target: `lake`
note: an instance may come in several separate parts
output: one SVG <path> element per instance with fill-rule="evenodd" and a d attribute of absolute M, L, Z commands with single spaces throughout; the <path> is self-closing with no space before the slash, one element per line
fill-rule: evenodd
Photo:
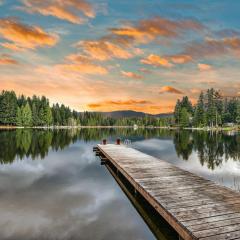
<path fill-rule="evenodd" d="M 169 162 L 181 168 L 217 182 L 238 191 L 240 190 L 240 134 L 235 132 L 178 131 L 162 129 L 125 129 L 100 129 L 44 130 L 21 129 L 13 130 L 0 130 L 0 239 L 16 240 L 55 239 L 73 240 L 77 239 L 90 240 L 130 239 L 135 240 L 150 239 L 178 239 L 177 235 L 166 224 L 139 196 L 135 196 L 129 187 L 124 183 L 124 179 L 114 179 L 110 172 L 93 153 L 93 147 L 104 138 L 113 143 L 118 138 L 131 140 L 131 146 L 141 151 Z"/>

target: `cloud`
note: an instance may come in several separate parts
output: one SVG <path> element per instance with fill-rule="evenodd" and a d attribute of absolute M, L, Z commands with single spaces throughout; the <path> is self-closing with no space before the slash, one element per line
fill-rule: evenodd
<path fill-rule="evenodd" d="M 5 54 L 1 54 L 3 55 L 0 55 L 0 66 L 3 65 L 17 65 L 19 64 L 18 61 L 17 61 L 10 56 Z"/>
<path fill-rule="evenodd" d="M 2 18 L 1 20 L 0 18 L 0 36 L 10 42 L 2 43 L 1 45 L 10 49 L 16 49 L 14 50 L 25 49 L 34 49 L 38 47 L 43 47 L 47 46 L 50 47 L 55 45 L 58 41 L 58 36 L 56 35 L 52 35 L 46 32 L 41 28 L 36 26 L 33 26 L 25 25 L 15 20 L 11 19 L 6 19 Z"/>
<path fill-rule="evenodd" d="M 136 79 L 143 79 L 143 76 L 140 75 L 132 72 L 129 72 L 121 71 L 121 73 L 124 77 Z"/>
<path fill-rule="evenodd" d="M 83 14 L 85 16 L 90 18 L 94 18 L 95 16 L 95 12 L 93 7 L 92 4 L 91 4 L 84 0 L 43 0 L 45 1 L 39 0 L 23 0 L 22 3 L 23 1 L 24 6 L 19 8 L 21 8 L 30 13 L 38 13 L 42 15 L 55 17 L 59 19 L 65 20 L 75 24 L 81 24 L 85 22 L 84 18 L 80 16 L 79 17 L 79 13 Z"/>
<path fill-rule="evenodd" d="M 0 47 L 1 46 L 12 51 L 22 51 L 26 49 L 23 48 L 18 46 L 14 43 L 10 43 L 6 42 L 4 43 L 0 43 Z"/>
<path fill-rule="evenodd" d="M 141 60 L 142 63 L 155 66 L 171 67 L 177 64 L 184 64 L 204 58 L 209 57 L 214 57 L 225 54 L 225 55 L 230 54 L 228 55 L 235 54 L 240 54 L 240 38 L 236 37 L 229 37 L 231 38 L 217 39 L 205 39 L 205 41 L 201 43 L 194 42 L 186 46 L 186 48 L 183 52 L 179 54 L 171 55 L 160 56 L 153 54 L 151 54 L 147 57 Z M 200 63 L 198 66 L 199 70 L 203 71 L 210 70 L 212 67 L 209 65 Z"/>
<path fill-rule="evenodd" d="M 152 71 L 148 69 L 144 68 L 140 68 L 139 71 L 145 74 L 149 74 L 153 72 Z"/>
<path fill-rule="evenodd" d="M 184 64 L 192 61 L 192 57 L 188 55 L 184 55 L 178 54 L 180 55 L 174 55 L 167 57 L 175 64 Z"/>
<path fill-rule="evenodd" d="M 108 69 L 92 62 L 88 57 L 81 55 L 76 54 L 72 54 L 72 55 L 67 56 L 65 60 L 65 63 L 63 64 L 56 65 L 56 67 L 64 71 L 72 71 L 77 72 L 83 74 L 96 75 L 94 74 L 104 75 L 108 73 Z"/>
<path fill-rule="evenodd" d="M 160 17 L 156 17 L 149 19 L 141 20 L 135 24 L 130 23 L 120 28 L 111 28 L 110 30 L 113 35 L 117 36 L 118 41 L 126 42 L 147 43 L 152 41 L 159 37 L 176 38 L 187 31 L 191 30 L 192 31 L 199 31 L 203 29 L 203 25 L 196 21 L 192 20 L 179 20 L 175 21 Z"/>
<path fill-rule="evenodd" d="M 134 55 L 139 53 L 139 50 L 133 49 L 131 49 L 135 51 L 130 52 L 130 51 L 120 46 L 115 44 L 108 41 L 100 40 L 96 41 L 92 41 L 88 40 L 90 41 L 80 41 L 80 42 L 76 44 L 76 46 L 82 48 L 83 52 L 90 57 L 96 60 L 103 61 L 109 60 L 113 58 L 124 59 L 128 59 L 133 57 Z"/>
<path fill-rule="evenodd" d="M 193 60 L 191 56 L 187 55 L 180 54 L 172 55 L 167 55 L 162 57 L 154 54 L 150 54 L 149 56 L 141 60 L 141 64 L 142 63 L 155 66 L 172 67 L 175 65 L 173 64 L 185 64 L 192 61 Z"/>
<path fill-rule="evenodd" d="M 115 101 L 109 100 L 101 102 L 96 103 L 92 103 L 88 104 L 88 107 L 92 109 L 94 108 L 98 108 L 112 106 L 126 106 L 143 105 L 149 104 L 152 102 L 145 100 L 136 100 L 130 99 L 128 100 L 119 100 Z"/>
<path fill-rule="evenodd" d="M 240 32 L 236 30 L 232 29 L 224 29 L 220 30 L 213 33 L 218 37 L 222 38 L 229 37 L 235 37 L 240 36 Z"/>
<path fill-rule="evenodd" d="M 217 57 L 221 55 L 235 55 L 239 56 L 240 54 L 240 38 L 238 37 L 227 37 L 229 38 L 217 39 L 207 38 L 202 42 L 193 42 L 187 45 L 186 44 L 185 50 L 181 53 L 173 55 L 166 55 L 161 58 L 166 60 L 165 62 L 173 65 L 176 64 L 185 64 L 191 62 L 196 61 L 199 59 L 207 58 L 212 57 Z M 210 66 L 206 66 L 200 64 L 200 66 L 198 66 L 199 70 L 210 70 Z M 146 61 L 149 62 L 150 65 L 150 61 Z"/>
<path fill-rule="evenodd" d="M 162 106 L 158 105 L 153 105 L 148 107 L 150 108 L 148 109 L 154 110 L 155 113 L 163 113 L 163 112 L 165 113 L 172 112 L 175 106 L 176 105 L 166 105 Z"/>
<path fill-rule="evenodd" d="M 198 65 L 198 69 L 201 71 L 207 71 L 212 69 L 212 66 L 207 64 L 199 63 Z"/>
<path fill-rule="evenodd" d="M 141 63 L 149 65 L 157 66 L 168 67 L 168 68 L 173 66 L 173 64 L 169 62 L 170 61 L 166 58 L 164 58 L 154 54 L 150 54 L 149 56 L 141 60 Z"/>
<path fill-rule="evenodd" d="M 201 43 L 195 42 L 187 46 L 184 52 L 184 54 L 191 56 L 194 60 L 195 59 L 210 57 L 214 57 L 225 54 L 233 54 L 240 51 L 240 38 L 238 37 L 228 37 L 230 38 L 216 39 L 205 39 L 205 41 Z"/>
<path fill-rule="evenodd" d="M 164 86 L 160 89 L 159 93 L 161 94 L 166 93 L 179 94 L 183 94 L 183 92 L 177 89 L 170 86 Z"/>

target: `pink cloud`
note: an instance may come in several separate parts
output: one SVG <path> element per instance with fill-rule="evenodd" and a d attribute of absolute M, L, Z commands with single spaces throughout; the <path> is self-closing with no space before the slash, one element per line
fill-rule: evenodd
<path fill-rule="evenodd" d="M 45 1 L 39 0 L 23 0 L 23 2 L 24 6 L 20 8 L 30 13 L 38 13 L 42 15 L 48 16 L 52 16 L 60 19 L 68 21 L 75 24 L 82 24 L 85 20 L 78 14 L 80 13 L 86 16 L 86 17 L 93 18 L 95 17 L 95 12 L 93 6 L 88 2 L 84 0 L 43 0 Z"/>
<path fill-rule="evenodd" d="M 169 86 L 164 86 L 160 89 L 159 93 L 161 94 L 166 93 L 179 94 L 183 94 L 183 92 L 173 87 Z"/>
<path fill-rule="evenodd" d="M 199 63 L 198 65 L 198 69 L 201 71 L 208 71 L 212 69 L 212 66 L 207 64 Z"/>
<path fill-rule="evenodd" d="M 124 77 L 136 79 L 143 79 L 143 76 L 140 75 L 132 72 L 121 71 L 121 73 Z"/>

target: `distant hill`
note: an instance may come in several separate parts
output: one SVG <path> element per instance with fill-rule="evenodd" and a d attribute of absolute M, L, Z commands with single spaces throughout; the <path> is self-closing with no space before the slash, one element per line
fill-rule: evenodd
<path fill-rule="evenodd" d="M 104 112 L 98 112 L 105 116 L 113 118 L 131 117 L 143 117 L 147 115 L 147 116 L 154 117 L 163 118 L 172 117 L 173 115 L 173 113 L 167 113 L 159 114 L 153 115 L 155 114 L 150 114 L 142 112 L 140 112 L 129 110 L 124 110 L 120 111 Z"/>

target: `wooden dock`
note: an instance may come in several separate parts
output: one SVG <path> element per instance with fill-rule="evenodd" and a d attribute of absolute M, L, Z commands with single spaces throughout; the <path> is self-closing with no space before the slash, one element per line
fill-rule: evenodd
<path fill-rule="evenodd" d="M 171 164 L 143 153 L 132 148 L 121 145 L 109 144 L 105 145 L 99 144 L 95 149 L 103 161 L 111 162 L 116 168 L 129 182 L 136 190 L 140 194 L 144 197 L 169 224 L 174 228 L 181 238 L 186 239 L 218 240 L 229 239 L 240 239 L 240 193 L 234 191 L 179 168 Z"/>

